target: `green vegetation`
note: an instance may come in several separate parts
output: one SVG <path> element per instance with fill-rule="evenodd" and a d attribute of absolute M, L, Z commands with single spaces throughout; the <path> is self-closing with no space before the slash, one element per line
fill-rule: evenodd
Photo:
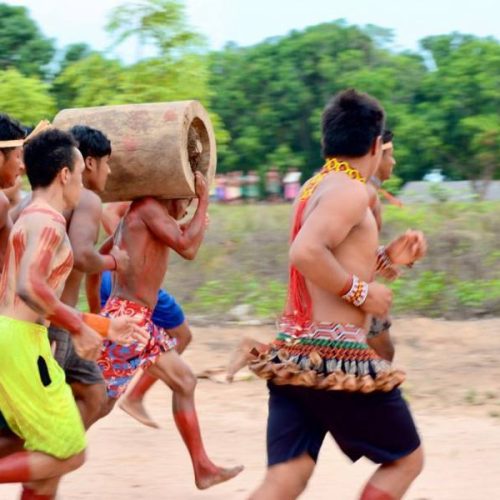
<path fill-rule="evenodd" d="M 500 223 L 498 216 L 500 204 L 480 202 L 472 204 L 440 204 L 399 208 L 387 206 L 384 213 L 385 220 L 382 241 L 386 242 L 408 228 L 424 230 L 430 243 L 427 257 L 412 269 L 405 270 L 403 277 L 390 285 L 395 293 L 394 314 L 415 314 L 433 317 L 458 318 L 476 317 L 500 313 Z M 229 311 L 237 305 L 246 304 L 251 308 L 252 316 L 263 318 L 274 318 L 282 311 L 286 293 L 289 205 L 260 205 L 222 206 L 210 207 L 211 223 L 204 243 L 195 261 L 185 262 L 174 255 L 165 285 L 179 300 L 190 314 L 212 317 L 227 317 Z"/>
<path fill-rule="evenodd" d="M 335 20 L 244 48 L 229 44 L 221 51 L 207 53 L 202 36 L 190 29 L 180 0 L 138 0 L 117 6 L 110 14 L 107 27 L 117 45 L 130 38 L 136 41 L 137 61 L 129 65 L 84 43 L 72 44 L 57 54 L 52 40 L 41 33 L 26 8 L 0 4 L 0 98 L 2 109 L 31 126 L 62 108 L 189 99 L 199 99 L 210 111 L 217 132 L 220 171 L 256 170 L 263 176 L 269 167 L 299 167 L 306 177 L 321 166 L 320 139 L 320 112 L 332 94 L 349 86 L 375 95 L 387 110 L 387 124 L 395 133 L 398 178 L 387 187 L 396 191 L 402 182 L 419 179 L 430 170 L 438 167 L 451 179 L 470 179 L 479 199 L 490 179 L 500 178 L 500 92 L 497 79 L 500 72 L 500 44 L 498 40 L 455 33 L 424 38 L 418 52 L 397 52 L 392 45 L 392 31 L 374 26 L 359 27 Z M 436 205 L 385 209 L 384 240 L 410 227 L 424 229 L 431 243 L 428 258 L 395 283 L 395 312 L 451 317 L 475 316 L 500 313 L 500 223 L 497 203 L 446 204 L 447 191 L 436 188 Z M 254 316 L 271 317 L 280 312 L 285 295 L 289 206 L 250 206 L 212 207 L 212 227 L 196 262 L 173 261 L 167 284 L 191 313 L 217 317 L 239 304 L 251 305 Z"/>

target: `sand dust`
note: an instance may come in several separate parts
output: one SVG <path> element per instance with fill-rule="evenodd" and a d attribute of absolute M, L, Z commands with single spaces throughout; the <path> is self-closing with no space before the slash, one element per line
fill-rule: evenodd
<path fill-rule="evenodd" d="M 405 498 L 412 500 L 454 500 L 499 499 L 500 493 L 500 319 L 458 323 L 416 318 L 395 321 L 392 332 L 396 339 L 397 364 L 406 369 L 408 377 L 404 387 L 423 439 L 426 457 L 425 469 Z M 259 482 L 265 471 L 266 388 L 262 381 L 244 375 L 231 386 L 200 378 L 197 390 L 197 405 L 208 452 L 218 464 L 226 466 L 245 464 L 245 471 L 232 481 L 203 492 L 195 489 L 188 455 L 174 425 L 170 410 L 170 391 L 157 383 L 147 398 L 148 409 L 161 425 L 159 431 L 142 426 L 118 409 L 89 431 L 88 461 L 84 467 L 64 479 L 58 499 L 67 500 L 115 500 L 192 499 L 219 500 L 244 499 Z M 354 500 L 375 466 L 367 461 L 349 464 L 331 439 L 326 439 L 322 450 L 317 469 L 303 498 L 307 500 L 323 499 Z M 262 340 L 273 336 L 272 327 L 211 327 L 193 327 L 194 341 L 184 356 L 196 372 L 222 366 L 241 335 L 253 335 Z M 12 500 L 18 497 L 19 485 L 0 486 L 0 500 Z"/>

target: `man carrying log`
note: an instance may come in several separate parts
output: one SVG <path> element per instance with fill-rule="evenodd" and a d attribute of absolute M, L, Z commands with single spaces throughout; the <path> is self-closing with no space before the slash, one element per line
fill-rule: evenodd
<path fill-rule="evenodd" d="M 152 317 L 158 294 L 167 270 L 169 254 L 171 249 L 187 260 L 194 259 L 204 237 L 208 204 L 208 191 L 204 177 L 199 171 L 195 173 L 195 191 L 199 202 L 194 215 L 187 224 L 179 225 L 178 221 L 185 216 L 190 200 L 180 199 L 162 201 L 149 197 L 133 201 L 114 234 L 114 243 L 130 255 L 130 266 L 125 272 L 115 271 L 112 292 L 101 314 L 110 317 L 127 316 L 141 318 L 144 326 L 148 328 L 152 338 L 145 348 L 133 345 L 125 349 L 109 341 L 98 361 L 107 385 L 109 412 L 126 389 L 128 384 L 138 369 L 142 368 L 171 387 L 173 391 L 173 412 L 176 425 L 189 451 L 194 471 L 196 486 L 201 490 L 233 478 L 242 471 L 242 467 L 224 468 L 216 466 L 208 457 L 204 448 L 194 402 L 195 377 L 175 350 L 175 340 L 154 324 Z M 91 293 L 88 303 L 99 304 L 99 275 L 95 275 L 88 289 Z"/>
<path fill-rule="evenodd" d="M 165 330 L 167 335 L 175 339 L 176 343 L 175 349 L 180 356 L 190 343 L 192 338 L 192 333 L 181 307 L 172 295 L 163 289 L 159 289 L 157 302 L 153 311 L 152 320 L 159 328 Z M 144 396 L 159 379 L 146 372 L 142 372 L 137 380 L 133 383 L 133 387 L 123 395 L 118 403 L 119 407 L 140 422 L 147 426 L 158 428 L 158 424 L 151 418 L 144 406 Z M 103 210 L 102 217 L 102 223 L 108 235 L 112 235 L 118 226 L 121 219 L 127 212 L 130 206 L 130 202 L 116 202 L 107 204 Z M 112 272 L 103 272 L 102 277 L 100 291 L 100 307 L 104 307 L 112 291 Z M 188 366 L 184 364 L 186 374 L 184 378 L 188 386 L 194 389 L 196 378 Z M 93 310 L 98 310 L 99 304 L 95 304 Z"/>

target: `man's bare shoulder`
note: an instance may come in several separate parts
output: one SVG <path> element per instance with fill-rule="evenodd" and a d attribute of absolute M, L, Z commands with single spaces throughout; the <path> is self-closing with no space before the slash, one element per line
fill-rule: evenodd
<path fill-rule="evenodd" d="M 131 203 L 129 213 L 134 213 L 140 215 L 148 215 L 159 214 L 163 212 L 163 206 L 162 202 L 156 198 L 152 197 L 144 197 L 137 200 L 135 200 Z"/>
<path fill-rule="evenodd" d="M 80 200 L 74 210 L 93 208 L 97 208 L 102 209 L 102 202 L 98 194 L 90 190 L 85 188 L 86 189 L 82 189 Z"/>
<path fill-rule="evenodd" d="M 370 198 L 366 183 L 352 180 L 344 175 L 330 175 L 325 178 L 318 190 L 318 194 L 322 202 L 338 204 L 342 204 L 346 202 L 365 205 L 368 206 Z"/>
<path fill-rule="evenodd" d="M 47 209 L 43 207 L 29 206 L 17 220 L 12 229 L 12 233 L 22 233 L 30 240 L 33 236 L 34 240 L 41 238 L 48 238 L 58 242 L 62 241 L 66 235 L 66 221 L 62 215 L 54 210 Z"/>

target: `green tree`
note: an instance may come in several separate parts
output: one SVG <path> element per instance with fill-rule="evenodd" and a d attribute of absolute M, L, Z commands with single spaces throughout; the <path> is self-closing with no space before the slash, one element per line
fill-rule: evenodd
<path fill-rule="evenodd" d="M 11 115 L 15 118 L 28 125 L 35 125 L 40 119 L 51 119 L 55 110 L 55 103 L 48 90 L 48 86 L 36 77 L 29 77 L 22 75 L 17 69 L 9 69 L 4 71 L 0 71 L 0 101 L 2 104 L 2 111 Z"/>
<path fill-rule="evenodd" d="M 417 112 L 421 111 L 433 133 L 440 137 L 440 147 L 433 150 L 436 160 L 450 177 L 470 179 L 478 195 L 483 195 L 490 180 L 500 176 L 500 164 L 498 158 L 499 146 L 498 142 L 500 99 L 499 77 L 500 73 L 500 43 L 492 38 L 480 38 L 455 33 L 453 34 L 426 38 L 422 42 L 422 46 L 432 58 L 435 69 L 427 75 L 422 85 L 422 102 L 417 108 Z"/>
<path fill-rule="evenodd" d="M 398 130 L 409 129 L 412 122 L 412 110 L 418 98 L 419 85 L 426 73 L 426 68 L 422 57 L 414 54 L 395 54 L 384 48 L 390 41 L 391 32 L 371 26 L 364 28 L 349 25 L 343 20 L 316 26 L 246 48 L 229 45 L 222 51 L 211 55 L 211 85 L 214 90 L 213 108 L 222 118 L 233 140 L 219 159 L 222 170 L 237 168 L 246 170 L 258 168 L 285 146 L 306 175 L 310 175 L 321 163 L 320 132 L 321 114 L 325 104 L 334 93 L 346 87 L 354 87 L 371 93 L 380 99 L 387 108 L 390 126 L 399 134 Z M 425 172 L 427 158 L 412 152 L 426 142 L 414 143 L 414 137 L 406 133 L 401 138 L 401 148 L 406 160 L 400 176 L 407 178 L 419 172 Z"/>
<path fill-rule="evenodd" d="M 60 78 L 61 76 L 68 67 L 77 62 L 90 56 L 93 52 L 89 45 L 85 43 L 76 43 L 68 45 L 65 49 L 59 64 L 59 69 L 54 78 L 51 88 L 51 92 L 55 96 L 58 108 L 63 109 L 71 106 L 76 99 L 78 90 L 73 87 L 65 78 Z"/>
<path fill-rule="evenodd" d="M 185 6 L 183 2 L 176 0 L 140 0 L 124 4 L 113 9 L 106 27 L 107 31 L 115 37 L 115 46 L 130 38 L 135 38 L 138 44 L 139 58 L 141 58 L 143 48 L 148 46 L 156 49 L 157 55 L 163 58 L 173 59 L 192 52 L 194 48 L 199 48 L 202 44 L 202 37 L 188 27 L 185 12 Z"/>
<path fill-rule="evenodd" d="M 47 67 L 54 55 L 55 51 L 53 41 L 43 36 L 35 22 L 29 16 L 28 10 L 24 7 L 11 6 L 0 2 L 0 70 L 12 67 L 16 68 L 22 73 L 29 76 L 33 75 L 43 78 L 47 77 Z"/>
<path fill-rule="evenodd" d="M 64 105 L 68 107 L 86 107 L 122 103 L 121 97 L 125 86 L 126 70 L 120 61 L 108 59 L 95 51 L 88 56 L 67 66 L 54 81 L 54 88 L 64 89 Z"/>

